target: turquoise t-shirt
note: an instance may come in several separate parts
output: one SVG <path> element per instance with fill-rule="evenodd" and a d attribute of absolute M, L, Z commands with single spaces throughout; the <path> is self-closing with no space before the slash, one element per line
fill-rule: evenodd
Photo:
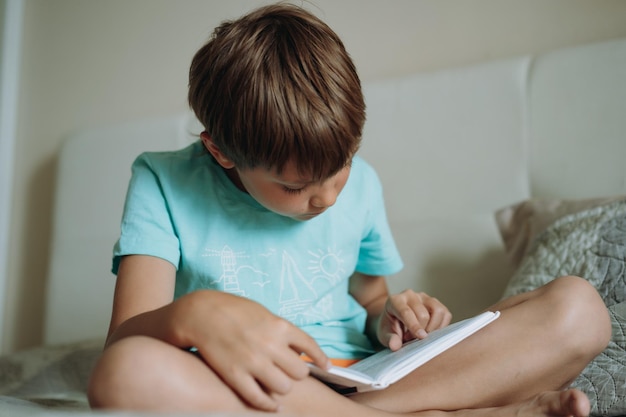
<path fill-rule="evenodd" d="M 401 270 L 402 263 L 387 222 L 381 186 L 375 171 L 359 157 L 354 158 L 348 180 L 335 204 L 322 214 L 308 221 L 298 221 L 269 211 L 233 184 L 199 141 L 179 151 L 143 153 L 134 162 L 122 220 L 120 237 L 114 248 L 113 272 L 117 273 L 120 257 L 132 254 L 157 256 L 171 262 L 177 269 L 175 296 L 180 296 L 198 289 L 211 289 L 228 292 L 257 301 L 274 313 L 294 323 L 314 338 L 330 358 L 360 358 L 373 352 L 372 347 L 364 332 L 366 312 L 348 293 L 349 277 L 356 271 L 371 275 L 389 275 Z"/>

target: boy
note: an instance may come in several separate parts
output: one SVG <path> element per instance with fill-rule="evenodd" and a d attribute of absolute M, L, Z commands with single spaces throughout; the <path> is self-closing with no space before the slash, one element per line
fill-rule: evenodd
<path fill-rule="evenodd" d="M 562 277 L 539 289 L 502 301 L 491 308 L 503 313 L 497 321 L 385 390 L 344 397 L 309 376 L 303 356 L 323 368 L 331 361 L 345 363 L 366 357 L 380 345 L 397 350 L 406 339 L 421 338 L 451 321 L 450 311 L 433 297 L 409 290 L 389 296 L 384 277 L 398 271 L 402 265 L 386 220 L 381 187 L 372 168 L 356 155 L 366 114 L 360 82 L 352 62 L 336 34 L 316 17 L 296 6 L 278 5 L 263 7 L 235 21 L 223 23 L 192 60 L 188 102 L 205 128 L 200 141 L 180 151 L 143 154 L 135 161 L 119 239 L 115 247 L 113 267 L 117 280 L 111 323 L 105 350 L 93 373 L 88 393 L 92 407 L 168 411 L 282 412 L 292 415 L 381 416 L 385 415 L 461 413 L 470 414 L 587 415 L 590 406 L 584 393 L 574 390 L 560 391 L 607 345 L 611 330 L 605 306 L 593 288 L 579 277 Z"/>

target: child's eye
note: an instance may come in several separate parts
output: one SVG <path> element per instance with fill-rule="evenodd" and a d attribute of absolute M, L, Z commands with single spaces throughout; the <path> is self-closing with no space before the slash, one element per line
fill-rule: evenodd
<path fill-rule="evenodd" d="M 285 186 L 282 187 L 285 192 L 291 194 L 298 194 L 302 192 L 306 187 L 305 186 L 300 188 L 292 188 Z"/>

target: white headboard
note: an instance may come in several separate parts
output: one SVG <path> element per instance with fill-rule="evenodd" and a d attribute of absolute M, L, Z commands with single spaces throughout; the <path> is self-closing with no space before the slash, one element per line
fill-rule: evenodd
<path fill-rule="evenodd" d="M 389 282 L 393 291 L 409 286 L 432 293 L 450 306 L 458 318 L 472 314 L 498 298 L 511 272 L 506 260 L 493 216 L 494 210 L 532 196 L 579 198 L 626 193 L 626 39 L 474 66 L 369 83 L 365 85 L 368 115 L 361 154 L 377 168 L 384 185 L 390 223 L 407 267 Z M 199 130 L 192 127 L 188 114 L 165 119 L 143 121 L 78 133 L 66 142 L 60 154 L 55 208 L 52 253 L 48 282 L 45 330 L 45 343 L 67 342 L 104 336 L 108 325 L 114 281 L 110 271 L 111 250 L 118 233 L 121 212 L 132 160 L 143 150 L 177 149 L 190 141 Z"/>
<path fill-rule="evenodd" d="M 130 166 L 137 155 L 146 150 L 164 150 L 180 148 L 191 142 L 200 131 L 188 114 L 173 117 L 140 121 L 81 132 L 72 136 L 63 144 L 59 157 L 53 218 L 52 249 L 48 280 L 44 343 L 58 343 L 105 336 L 111 309 L 115 277 L 110 273 L 112 249 L 118 234 L 126 189 L 130 175 Z"/>

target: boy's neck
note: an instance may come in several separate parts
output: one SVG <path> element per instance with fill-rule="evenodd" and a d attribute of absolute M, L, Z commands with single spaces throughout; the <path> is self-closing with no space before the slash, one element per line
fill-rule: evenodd
<path fill-rule="evenodd" d="M 247 193 L 247 191 L 243 185 L 236 169 L 237 168 L 234 168 L 226 169 L 222 167 L 223 170 L 227 176 L 236 187 L 242 191 Z"/>

